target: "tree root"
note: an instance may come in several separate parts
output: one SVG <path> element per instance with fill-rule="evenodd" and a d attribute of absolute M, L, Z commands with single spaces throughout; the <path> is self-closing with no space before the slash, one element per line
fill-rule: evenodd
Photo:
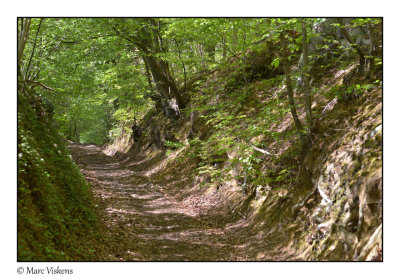
<path fill-rule="evenodd" d="M 306 205 L 305 204 L 312 196 L 316 194 L 317 187 L 316 187 L 311 191 L 310 191 L 304 199 L 299 203 L 295 204 L 292 208 L 292 214 L 293 220 L 295 220 L 302 207 Z"/>
<path fill-rule="evenodd" d="M 358 261 L 364 261 L 367 257 L 368 255 L 375 246 L 382 238 L 382 222 L 375 231 L 370 238 L 368 242 L 362 249 L 359 255 L 357 257 L 355 254 L 355 259 Z"/>

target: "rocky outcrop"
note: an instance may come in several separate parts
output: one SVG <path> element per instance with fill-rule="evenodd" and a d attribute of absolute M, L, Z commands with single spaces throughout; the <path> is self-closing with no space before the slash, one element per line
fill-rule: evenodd
<path fill-rule="evenodd" d="M 302 236 L 311 248 L 309 259 L 314 260 L 380 260 L 382 248 L 382 124 L 381 89 L 366 94 L 361 102 L 352 108 L 346 107 L 338 107 L 324 121 L 328 127 L 321 133 L 326 133 L 327 137 L 317 140 L 312 151 L 308 162 L 313 171 L 312 181 L 319 193 L 318 205 L 301 217 L 307 219 L 309 226 Z M 335 120 L 346 110 L 354 112 L 343 120 Z M 317 147 L 325 141 L 323 150 Z M 330 136 L 331 140 L 327 144 L 325 143 Z M 319 155 L 315 156 L 317 150 Z M 329 124 L 333 124 L 330 129 Z"/>

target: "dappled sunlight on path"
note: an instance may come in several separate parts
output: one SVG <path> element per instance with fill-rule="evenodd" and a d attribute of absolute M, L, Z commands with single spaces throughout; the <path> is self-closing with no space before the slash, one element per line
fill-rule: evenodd
<path fill-rule="evenodd" d="M 247 221 L 241 218 L 231 218 L 219 210 L 210 211 L 206 214 L 200 214 L 188 203 L 178 201 L 164 195 L 161 190 L 160 182 L 155 186 L 147 175 L 134 171 L 135 165 L 130 168 L 113 157 L 105 155 L 99 147 L 92 145 L 71 144 L 69 148 L 74 158 L 79 165 L 83 173 L 92 185 L 94 194 L 101 210 L 101 218 L 106 228 L 106 237 L 105 241 L 110 247 L 110 256 L 108 260 L 135 261 L 204 261 L 227 260 L 258 260 L 257 255 L 264 254 L 265 250 L 265 241 L 257 237 Z M 264 255 L 262 260 L 273 260 Z M 151 168 L 147 172 L 152 172 Z"/>

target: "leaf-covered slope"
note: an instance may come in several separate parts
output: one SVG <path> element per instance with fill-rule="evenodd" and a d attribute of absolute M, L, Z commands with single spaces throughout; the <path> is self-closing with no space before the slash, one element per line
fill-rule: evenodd
<path fill-rule="evenodd" d="M 238 213 L 252 230 L 251 235 L 246 235 L 246 259 L 276 260 L 380 260 L 381 239 L 382 161 L 381 130 L 382 84 L 379 69 L 366 75 L 359 74 L 352 59 L 339 66 L 335 57 L 321 65 L 317 60 L 313 65 L 313 98 L 312 111 L 315 122 L 309 131 L 295 129 L 285 93 L 285 85 L 281 71 L 271 69 L 267 76 L 263 76 L 268 69 L 247 68 L 240 67 L 240 61 L 218 68 L 203 79 L 197 79 L 190 88 L 191 101 L 179 120 L 166 119 L 161 113 L 149 113 L 142 122 L 142 135 L 138 140 L 129 141 L 129 134 L 120 149 L 126 158 L 125 163 L 136 170 L 138 165 L 134 160 L 140 159 L 140 164 L 154 165 L 151 171 L 145 173 L 152 181 L 162 185 L 168 194 L 184 200 L 191 205 L 208 196 L 219 196 L 215 203 L 208 199 L 201 212 L 224 212 L 227 222 L 232 222 L 231 217 Z M 300 120 L 304 122 L 306 115 L 303 105 L 303 92 L 300 85 L 296 85 L 294 97 Z M 302 142 L 302 134 L 309 134 L 309 142 Z M 265 60 L 265 52 L 260 52 L 260 56 Z M 255 54 L 252 64 L 259 60 Z M 247 80 L 246 75 L 255 76 Z M 275 54 L 271 53 L 270 62 Z"/>
<path fill-rule="evenodd" d="M 23 261 L 81 260 L 95 260 L 99 258 L 101 253 L 94 248 L 96 239 L 100 237 L 97 226 L 97 217 L 91 200 L 89 184 L 85 181 L 69 154 L 62 139 L 51 125 L 50 111 L 44 104 L 38 94 L 33 91 L 20 91 L 18 97 L 18 260 Z"/>

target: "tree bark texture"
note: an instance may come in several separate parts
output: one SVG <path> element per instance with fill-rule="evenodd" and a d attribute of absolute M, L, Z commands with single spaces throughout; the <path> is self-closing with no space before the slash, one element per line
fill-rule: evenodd
<path fill-rule="evenodd" d="M 303 127 L 299 119 L 295 105 L 294 99 L 294 95 L 293 90 L 292 81 L 290 73 L 290 68 L 289 64 L 288 59 L 289 54 L 287 46 L 287 39 L 286 39 L 284 34 L 282 32 L 280 35 L 281 46 L 282 48 L 282 65 L 284 69 L 286 82 L 287 92 L 288 99 L 291 113 L 296 126 L 297 130 L 302 130 Z"/>
<path fill-rule="evenodd" d="M 366 54 L 361 47 L 356 44 L 353 39 L 350 35 L 348 31 L 342 18 L 338 18 L 338 22 L 340 23 L 340 29 L 342 33 L 345 38 L 356 51 L 358 53 L 359 57 L 359 68 L 363 70 L 364 71 L 365 64 L 365 60 Z"/>
<path fill-rule="evenodd" d="M 22 63 L 22 59 L 24 52 L 25 47 L 28 39 L 31 20 L 30 18 L 26 18 L 22 20 L 22 29 L 20 32 L 18 44 L 17 56 L 17 60 L 18 70 L 20 74 L 22 74 L 21 63 Z"/>
<path fill-rule="evenodd" d="M 306 24 L 304 19 L 302 19 L 302 23 L 303 55 L 303 70 L 304 92 L 304 100 L 306 115 L 307 123 L 310 129 L 311 129 L 313 123 L 312 119 L 311 102 L 311 98 L 309 84 L 309 77 L 308 73 L 309 73 L 308 69 L 309 65 L 308 57 L 309 53 L 308 50 L 307 31 Z"/>

